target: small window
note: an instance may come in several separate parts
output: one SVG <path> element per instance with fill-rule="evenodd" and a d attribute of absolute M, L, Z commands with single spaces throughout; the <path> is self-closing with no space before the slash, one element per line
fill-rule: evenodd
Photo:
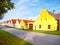
<path fill-rule="evenodd" d="M 51 27 L 51 25 L 48 25 L 48 29 L 52 28 Z"/>
<path fill-rule="evenodd" d="M 46 19 L 47 21 L 47 18 Z"/>
<path fill-rule="evenodd" d="M 41 28 L 41 25 L 39 25 L 39 28 Z"/>

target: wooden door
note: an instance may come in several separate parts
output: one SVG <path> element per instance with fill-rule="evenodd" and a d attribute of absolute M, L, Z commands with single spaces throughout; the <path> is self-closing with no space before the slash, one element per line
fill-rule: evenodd
<path fill-rule="evenodd" d="M 48 29 L 52 28 L 50 27 L 52 26 L 48 25 Z"/>
<path fill-rule="evenodd" d="M 32 30 L 33 30 L 33 24 L 29 24 L 29 29 Z"/>

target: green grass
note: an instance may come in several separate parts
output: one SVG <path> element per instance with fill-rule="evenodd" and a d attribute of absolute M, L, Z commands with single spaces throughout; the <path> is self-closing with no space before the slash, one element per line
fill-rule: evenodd
<path fill-rule="evenodd" d="M 44 33 L 49 34 L 60 35 L 60 31 L 54 31 L 42 30 L 32 30 L 32 32 Z"/>
<path fill-rule="evenodd" d="M 24 41 L 24 40 L 17 37 L 7 32 L 6 32 L 0 28 L 0 45 L 34 45 L 30 43 L 26 41 Z"/>
<path fill-rule="evenodd" d="M 60 35 L 60 31 L 56 31 L 58 30 L 54 31 L 44 30 L 31 30 L 25 29 L 25 31 L 35 32 L 40 33 L 52 34 L 56 35 Z M 22 29 L 16 28 L 14 28 L 20 30 Z"/>
<path fill-rule="evenodd" d="M 33 30 L 25 29 L 23 30 L 33 32 L 42 33 L 51 34 L 56 35 L 60 35 L 60 31 L 56 31 L 58 30 L 54 31 L 44 30 Z M 21 30 L 20 28 L 16 28 L 14 29 Z"/>

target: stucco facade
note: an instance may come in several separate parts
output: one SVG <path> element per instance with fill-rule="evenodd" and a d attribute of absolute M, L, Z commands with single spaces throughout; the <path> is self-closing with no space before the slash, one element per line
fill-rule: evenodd
<path fill-rule="evenodd" d="M 36 30 L 57 30 L 57 24 L 58 26 L 57 22 L 58 23 L 56 19 L 52 16 L 50 16 L 52 15 L 48 13 L 48 10 L 44 9 L 43 8 L 40 12 L 39 16 L 38 17 L 33 25 L 33 29 Z"/>
<path fill-rule="evenodd" d="M 21 20 L 19 19 L 17 19 L 15 25 L 16 28 L 20 28 L 20 24 Z"/>
<path fill-rule="evenodd" d="M 27 25 L 25 24 L 24 20 L 21 20 L 20 25 L 20 29 L 28 29 Z"/>

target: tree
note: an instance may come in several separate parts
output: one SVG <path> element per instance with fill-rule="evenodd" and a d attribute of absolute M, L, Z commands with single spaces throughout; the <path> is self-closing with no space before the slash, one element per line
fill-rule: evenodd
<path fill-rule="evenodd" d="M 14 3 L 11 2 L 11 0 L 0 0 L 0 18 L 1 20 L 4 16 L 4 12 L 5 13 L 9 10 L 13 9 L 14 7 Z"/>

